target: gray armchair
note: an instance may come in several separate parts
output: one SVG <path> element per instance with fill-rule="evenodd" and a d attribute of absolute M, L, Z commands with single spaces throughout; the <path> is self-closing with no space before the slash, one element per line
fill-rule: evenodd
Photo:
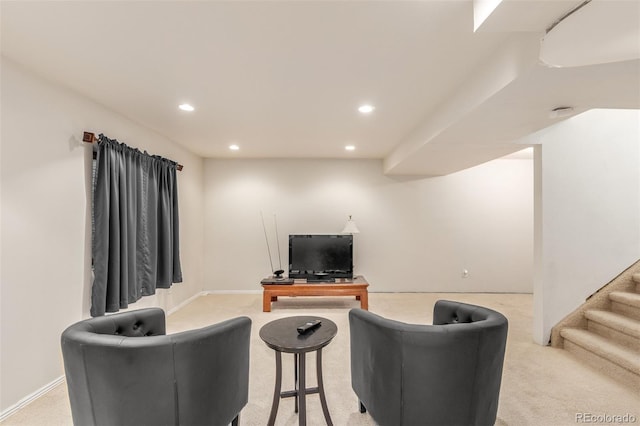
<path fill-rule="evenodd" d="M 73 420 L 75 425 L 154 425 L 237 425 L 239 413 L 248 401 L 250 318 L 240 317 L 199 329 L 166 335 L 164 310 L 151 308 L 88 319 L 72 325 L 62 333 L 61 342 L 64 364 Z"/>
<path fill-rule="evenodd" d="M 352 387 L 360 401 L 360 412 L 367 411 L 380 426 L 449 425 L 493 425 L 496 419 L 508 325 L 507 319 L 501 314 L 486 308 L 457 302 L 440 300 L 434 306 L 434 325 L 414 325 L 391 320 L 360 309 L 353 309 L 349 312 L 351 351 L 351 371 Z"/>

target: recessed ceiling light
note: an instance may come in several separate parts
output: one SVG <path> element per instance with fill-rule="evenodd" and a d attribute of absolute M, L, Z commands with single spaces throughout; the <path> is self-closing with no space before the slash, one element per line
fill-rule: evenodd
<path fill-rule="evenodd" d="M 236 151 L 240 149 L 238 145 L 234 144 L 233 144 L 229 146 L 229 149 L 233 151 Z"/>
<path fill-rule="evenodd" d="M 346 147 L 345 145 L 345 150 L 349 151 L 353 151 L 355 150 L 355 146 L 353 145 L 347 145 Z"/>
<path fill-rule="evenodd" d="M 179 105 L 179 109 L 185 111 L 191 112 L 195 110 L 195 109 L 192 105 L 184 103 Z"/>
<path fill-rule="evenodd" d="M 373 112 L 375 108 L 374 106 L 370 105 L 366 104 L 368 105 L 361 105 L 358 109 L 359 112 L 365 114 L 367 114 Z"/>

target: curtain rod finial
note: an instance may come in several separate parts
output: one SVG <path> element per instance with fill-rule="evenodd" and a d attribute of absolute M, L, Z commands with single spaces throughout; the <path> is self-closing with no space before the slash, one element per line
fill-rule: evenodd
<path fill-rule="evenodd" d="M 83 134 L 83 139 L 82 137 L 83 142 L 92 143 L 97 140 L 96 139 L 95 134 L 91 132 L 86 132 L 86 130 Z"/>

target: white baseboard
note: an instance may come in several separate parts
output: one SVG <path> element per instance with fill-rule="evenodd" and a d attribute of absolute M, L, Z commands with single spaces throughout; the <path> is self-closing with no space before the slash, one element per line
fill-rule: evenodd
<path fill-rule="evenodd" d="M 0 413 L 0 423 L 6 419 L 28 405 L 55 388 L 64 382 L 65 376 L 63 375 L 29 395 L 28 395 L 22 399 L 17 403 L 10 407 Z"/>
<path fill-rule="evenodd" d="M 178 305 L 171 309 L 167 312 L 167 316 L 171 315 L 195 300 L 201 296 L 205 296 L 211 294 L 260 294 L 263 292 L 260 290 L 206 290 L 195 294 Z"/>
<path fill-rule="evenodd" d="M 176 312 L 190 303 L 196 299 L 201 296 L 206 295 L 206 292 L 202 291 L 200 292 L 195 294 L 181 303 L 171 309 L 167 312 L 167 316 L 168 316 Z"/>
<path fill-rule="evenodd" d="M 187 305 L 192 302 L 199 297 L 204 296 L 211 294 L 262 294 L 262 290 L 204 290 L 192 296 L 173 308 L 167 311 L 167 316 L 171 315 Z"/>

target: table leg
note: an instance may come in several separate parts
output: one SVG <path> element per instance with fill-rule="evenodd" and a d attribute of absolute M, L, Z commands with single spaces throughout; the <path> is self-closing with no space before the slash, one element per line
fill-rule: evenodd
<path fill-rule="evenodd" d="M 365 290 L 361 293 L 360 298 L 361 309 L 366 310 L 368 310 L 368 294 L 367 290 Z"/>
<path fill-rule="evenodd" d="M 298 413 L 299 409 L 298 404 L 299 386 L 298 375 L 298 354 L 294 352 L 294 391 L 296 395 L 295 394 L 294 403 L 294 409 L 295 413 Z"/>
<path fill-rule="evenodd" d="M 276 417 L 280 399 L 281 391 L 282 367 L 282 361 L 281 352 L 275 350 L 276 370 L 275 386 L 273 400 L 271 411 L 268 422 L 268 426 L 274 426 Z"/>
<path fill-rule="evenodd" d="M 267 290 L 263 290 L 263 312 L 270 312 L 271 310 L 271 300 L 272 298 L 270 294 Z"/>
<path fill-rule="evenodd" d="M 306 354 L 303 352 L 298 355 L 299 367 L 299 388 L 297 394 L 298 403 L 299 407 L 299 426 L 306 426 L 306 376 L 306 367 L 305 362 Z"/>
<path fill-rule="evenodd" d="M 324 391 L 322 369 L 322 347 L 316 351 L 316 364 L 317 374 L 318 390 L 322 408 L 326 422 L 328 426 L 333 426 L 329 413 L 328 409 L 325 395 Z"/>

